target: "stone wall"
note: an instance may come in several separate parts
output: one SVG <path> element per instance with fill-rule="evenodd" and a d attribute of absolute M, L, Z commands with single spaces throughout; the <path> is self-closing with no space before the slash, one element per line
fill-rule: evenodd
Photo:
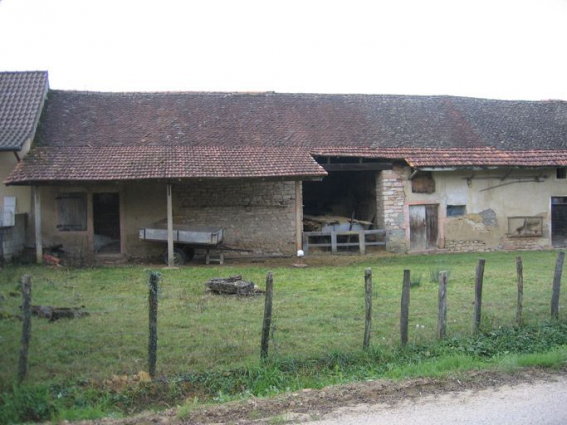
<path fill-rule="evenodd" d="M 549 239 L 540 237 L 512 237 L 506 236 L 502 238 L 502 242 L 500 248 L 506 250 L 531 250 L 546 249 L 550 248 L 550 243 Z"/>
<path fill-rule="evenodd" d="M 396 166 L 391 170 L 385 170 L 380 173 L 377 179 L 376 189 L 377 193 L 377 214 L 379 227 L 383 227 L 386 231 L 386 248 L 388 252 L 403 253 L 407 252 L 404 210 L 406 196 L 404 188 L 404 183 L 407 179 L 406 172 L 402 167 Z"/>
<path fill-rule="evenodd" d="M 487 247 L 486 242 L 479 240 L 445 240 L 445 250 L 452 252 L 478 252 L 491 251 Z"/>
<path fill-rule="evenodd" d="M 174 186 L 174 221 L 185 224 L 218 226 L 225 229 L 225 245 L 250 250 L 252 255 L 292 255 L 295 251 L 295 183 L 290 181 L 282 182 L 265 182 L 238 180 L 236 181 L 210 181 Z"/>
<path fill-rule="evenodd" d="M 178 183 L 173 186 L 173 205 L 174 223 L 225 228 L 225 245 L 247 251 L 228 251 L 225 256 L 270 256 L 293 255 L 295 251 L 295 182 L 238 180 L 209 181 Z M 42 229 L 44 246 L 61 245 L 69 257 L 75 257 L 88 264 L 95 255 L 93 248 L 93 216 L 92 198 L 95 193 L 118 192 L 120 197 L 121 243 L 123 258 L 133 261 L 161 261 L 166 249 L 166 242 L 150 242 L 139 239 L 139 229 L 151 227 L 153 223 L 165 221 L 167 213 L 166 184 L 162 182 L 134 183 L 54 187 L 42 187 Z M 85 192 L 87 196 L 87 229 L 83 231 L 61 231 L 57 229 L 57 197 L 64 192 Z"/>

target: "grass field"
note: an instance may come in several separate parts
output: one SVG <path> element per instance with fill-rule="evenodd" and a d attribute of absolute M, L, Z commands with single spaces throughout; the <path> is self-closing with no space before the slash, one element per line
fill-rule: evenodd
<path fill-rule="evenodd" d="M 524 265 L 524 313 L 527 324 L 539 323 L 549 318 L 551 287 L 557 253 L 553 251 L 534 252 L 401 256 L 330 257 L 307 259 L 307 269 L 290 268 L 291 260 L 218 266 L 193 265 L 176 270 L 132 266 L 85 269 L 54 269 L 36 266 L 9 266 L 0 272 L 0 292 L 4 297 L 0 310 L 12 314 L 19 314 L 20 297 L 11 296 L 23 274 L 31 274 L 33 281 L 33 305 L 84 306 L 91 316 L 49 323 L 44 319 L 33 318 L 28 383 L 54 383 L 108 378 L 113 374 L 132 374 L 147 369 L 148 312 L 147 307 L 147 277 L 149 269 L 162 272 L 158 319 L 158 375 L 172 376 L 209 370 L 219 371 L 255 365 L 259 362 L 260 336 L 264 297 L 235 298 L 205 294 L 204 284 L 209 278 L 239 274 L 263 287 L 267 270 L 274 273 L 274 326 L 270 349 L 270 356 L 302 360 L 324 356 L 334 352 L 349 353 L 361 350 L 364 327 L 364 268 L 371 267 L 373 271 L 374 294 L 372 346 L 391 346 L 399 342 L 399 314 L 403 268 L 410 269 L 416 286 L 411 289 L 409 342 L 422 343 L 434 339 L 437 319 L 437 283 L 431 282 L 430 274 L 438 270 L 448 270 L 450 274 L 448 289 L 448 337 L 470 334 L 472 327 L 475 269 L 478 258 L 486 258 L 483 298 L 483 327 L 511 326 L 514 322 L 516 303 L 516 283 L 515 256 L 522 255 Z M 0 319 L 0 388 L 9 388 L 15 380 L 19 350 L 21 323 L 18 319 Z M 560 320 L 566 319 L 564 290 L 560 300 Z"/>

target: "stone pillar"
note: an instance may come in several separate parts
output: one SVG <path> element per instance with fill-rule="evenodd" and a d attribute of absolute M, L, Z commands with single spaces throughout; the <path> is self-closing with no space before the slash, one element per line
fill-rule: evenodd
<path fill-rule="evenodd" d="M 377 210 L 378 226 L 386 229 L 386 250 L 390 252 L 399 253 L 406 253 L 408 249 L 406 238 L 406 227 L 404 209 L 406 197 L 404 189 L 404 183 L 408 180 L 407 170 L 400 166 L 396 166 L 391 170 L 385 170 L 379 173 L 376 186 L 377 194 Z"/>

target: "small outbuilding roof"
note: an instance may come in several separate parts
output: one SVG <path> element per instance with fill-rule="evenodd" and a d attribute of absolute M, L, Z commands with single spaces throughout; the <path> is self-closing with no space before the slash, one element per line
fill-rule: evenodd
<path fill-rule="evenodd" d="M 112 181 L 161 179 L 168 180 L 194 178 L 259 178 L 272 179 L 276 178 L 297 179 L 322 178 L 328 174 L 304 149 L 263 147 L 258 148 L 248 147 L 231 148 L 219 147 L 166 146 L 112 146 L 82 147 L 37 147 L 23 161 L 19 163 L 6 181 L 9 184 L 24 184 L 71 181 Z"/>
<path fill-rule="evenodd" d="M 21 150 L 26 141 L 33 137 L 41 112 L 42 106 L 48 90 L 48 82 L 47 71 L 32 71 L 30 72 L 0 72 L 0 150 L 17 151 Z"/>

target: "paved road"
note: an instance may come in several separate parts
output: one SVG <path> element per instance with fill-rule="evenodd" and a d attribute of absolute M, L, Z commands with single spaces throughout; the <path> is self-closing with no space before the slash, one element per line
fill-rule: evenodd
<path fill-rule="evenodd" d="M 528 424 L 547 425 L 567 425 L 567 377 L 560 376 L 552 382 L 539 382 L 472 391 L 470 390 L 420 398 L 411 402 L 403 402 L 393 406 L 383 405 L 361 405 L 354 408 L 346 408 L 325 416 L 322 420 L 308 423 L 315 425 L 388 425 L 471 424 L 524 425 Z"/>

